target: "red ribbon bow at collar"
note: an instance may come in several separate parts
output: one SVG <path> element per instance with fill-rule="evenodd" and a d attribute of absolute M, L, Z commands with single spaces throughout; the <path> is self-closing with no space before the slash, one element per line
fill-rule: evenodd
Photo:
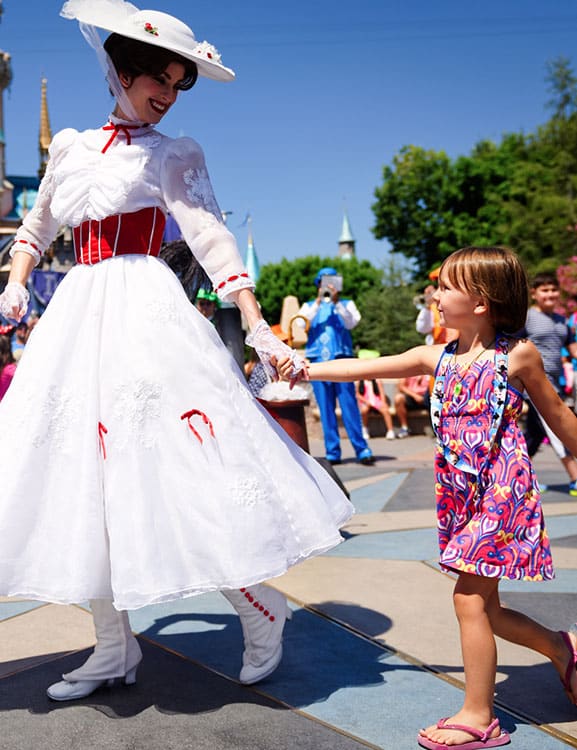
<path fill-rule="evenodd" d="M 111 137 L 103 148 L 101 153 L 105 153 L 119 134 L 121 132 L 125 135 L 127 145 L 131 145 L 131 136 L 130 131 L 140 129 L 142 125 L 127 125 L 118 123 L 118 124 L 109 123 L 101 129 L 105 131 L 113 131 Z"/>

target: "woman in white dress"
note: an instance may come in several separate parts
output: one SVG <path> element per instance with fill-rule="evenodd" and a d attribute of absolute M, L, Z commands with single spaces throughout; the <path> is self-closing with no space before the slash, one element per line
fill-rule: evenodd
<path fill-rule="evenodd" d="M 325 470 L 293 443 L 250 395 L 244 377 L 209 322 L 190 304 L 173 272 L 158 257 L 166 214 L 173 214 L 189 247 L 209 275 L 221 299 L 236 302 L 249 324 L 249 342 L 270 370 L 273 357 L 292 355 L 295 375 L 303 363 L 273 335 L 262 317 L 232 235 L 222 223 L 199 144 L 189 138 L 170 139 L 153 128 L 198 75 L 223 81 L 234 78 L 212 45 L 197 42 L 189 27 L 163 12 L 141 11 L 123 0 L 68 0 L 61 15 L 79 20 L 82 32 L 98 54 L 117 104 L 105 126 L 82 132 L 67 128 L 55 136 L 36 204 L 17 233 L 8 285 L 0 297 L 0 314 L 19 321 L 27 311 L 27 278 L 61 225 L 72 226 L 77 264 L 66 276 L 32 334 L 11 387 L 0 407 L 0 593 L 65 604 L 90 600 L 98 642 L 87 662 L 47 689 L 54 700 L 79 699 L 117 678 L 133 683 L 142 653 L 130 629 L 126 610 L 220 589 L 240 615 L 245 639 L 240 682 L 253 683 L 269 675 L 280 662 L 287 605 L 282 594 L 260 583 L 339 543 L 339 528 L 351 515 L 352 507 Z M 96 28 L 111 32 L 103 46 Z"/>

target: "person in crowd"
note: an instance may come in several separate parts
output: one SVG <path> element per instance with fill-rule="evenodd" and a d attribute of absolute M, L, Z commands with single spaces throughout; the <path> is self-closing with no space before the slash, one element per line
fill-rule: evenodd
<path fill-rule="evenodd" d="M 196 294 L 195 305 L 201 314 L 209 320 L 212 321 L 217 310 L 220 306 L 220 301 L 217 294 L 213 291 L 201 287 Z"/>
<path fill-rule="evenodd" d="M 392 416 L 390 412 L 390 403 L 384 391 L 383 385 L 380 380 L 363 380 L 356 383 L 357 398 L 363 426 L 363 435 L 367 441 L 370 438 L 368 426 L 369 417 L 371 410 L 379 413 L 382 417 L 385 424 L 386 433 L 385 434 L 386 439 L 392 440 L 396 437 L 393 426 Z M 356 355 L 361 358 L 372 358 L 380 356 L 379 351 L 368 349 L 360 349 Z"/>
<path fill-rule="evenodd" d="M 428 344 L 443 344 L 455 339 L 458 337 L 458 331 L 449 329 L 441 323 L 441 317 L 434 298 L 440 267 L 437 267 L 430 272 L 429 278 L 432 283 L 425 287 L 423 295 L 423 303 L 419 305 L 420 309 L 416 319 L 415 326 L 418 333 L 425 336 L 425 342 Z"/>
<path fill-rule="evenodd" d="M 235 78 L 212 44 L 197 41 L 189 27 L 173 16 L 117 0 L 67 0 L 60 13 L 79 22 L 83 34 L 96 51 L 116 101 L 105 126 L 79 132 L 69 127 L 55 135 L 36 203 L 17 232 L 8 284 L 0 297 L 0 314 L 16 321 L 24 318 L 29 299 L 25 284 L 61 225 L 71 226 L 77 262 L 58 287 L 36 327 L 0 409 L 0 594 L 65 604 L 90 601 L 97 642 L 87 661 L 47 689 L 53 700 L 79 699 L 116 680 L 133 683 L 143 654 L 130 629 L 127 610 L 220 589 L 239 614 L 245 641 L 240 681 L 250 685 L 270 675 L 280 663 L 287 604 L 284 595 L 262 582 L 341 542 L 339 527 L 351 516 L 353 506 L 316 460 L 300 450 L 249 393 L 244 377 L 210 322 L 190 303 L 176 275 L 159 257 L 166 214 L 173 215 L 189 248 L 203 266 L 219 296 L 238 305 L 249 327 L 247 342 L 274 376 L 273 358 L 288 355 L 296 372 L 305 365 L 295 352 L 276 338 L 262 315 L 232 234 L 224 226 L 200 146 L 190 138 L 168 138 L 154 128 L 200 76 L 226 82 Z M 98 28 L 109 33 L 103 45 Z"/>
<path fill-rule="evenodd" d="M 575 337 L 563 316 L 555 311 L 559 303 L 560 291 L 558 282 L 554 274 L 542 273 L 534 277 L 531 283 L 531 297 L 533 302 L 528 311 L 522 334 L 532 341 L 542 358 L 546 376 L 553 387 L 560 396 L 562 392 L 561 380 L 563 373 L 562 350 L 565 346 L 572 357 L 577 357 L 577 344 Z M 561 441 L 536 407 L 534 401 L 529 399 L 529 409 L 526 418 L 525 437 L 529 454 L 533 457 L 546 436 L 565 469 L 569 479 L 568 491 L 570 495 L 577 496 L 577 460 Z"/>
<path fill-rule="evenodd" d="M 305 354 L 310 362 L 320 362 L 352 356 L 353 352 L 352 338 L 350 332 L 360 321 L 361 317 L 354 301 L 350 299 L 341 299 L 342 278 L 333 267 L 324 267 L 319 270 L 314 280 L 317 291 L 316 298 L 303 304 L 298 314 L 310 321 Z M 359 463 L 372 466 L 375 459 L 366 439 L 363 435 L 361 417 L 353 383 L 314 382 L 313 387 L 315 398 L 319 408 L 324 438 L 326 459 L 332 464 L 339 464 L 341 460 L 341 449 L 336 410 L 337 400 L 340 405 L 342 420 Z"/>
<path fill-rule="evenodd" d="M 3 399 L 13 379 L 16 369 L 16 362 L 13 355 L 10 337 L 12 330 L 12 326 L 0 326 L 0 401 Z"/>
<path fill-rule="evenodd" d="M 28 341 L 32 333 L 40 318 L 39 314 L 36 310 L 32 310 L 28 316 L 26 321 L 27 327 L 26 341 Z"/>
<path fill-rule="evenodd" d="M 572 376 L 568 374 L 567 381 L 571 383 L 571 388 L 570 397 L 573 403 L 573 410 L 577 412 L 577 357 L 571 356 L 570 352 L 565 348 L 564 353 L 570 363 L 572 370 Z M 570 301 L 573 303 L 573 310 L 568 317 L 566 321 L 573 339 L 577 341 L 577 297 L 573 296 Z"/>
<path fill-rule="evenodd" d="M 28 336 L 28 324 L 20 320 L 14 329 L 12 340 L 12 350 L 15 360 L 19 360 L 25 348 Z"/>
<path fill-rule="evenodd" d="M 371 410 L 375 411 L 381 415 L 384 421 L 386 430 L 385 437 L 389 440 L 394 440 L 396 436 L 393 426 L 392 416 L 390 412 L 389 403 L 380 380 L 361 380 L 356 385 L 358 403 L 363 426 L 363 435 L 367 441 L 369 438 L 368 421 Z"/>
<path fill-rule="evenodd" d="M 427 375 L 417 375 L 405 378 L 399 381 L 394 399 L 395 410 L 400 426 L 397 437 L 401 439 L 407 437 L 411 434 L 408 422 L 408 411 L 421 410 L 429 407 L 429 391 L 431 378 Z"/>
<path fill-rule="evenodd" d="M 525 323 L 528 301 L 528 282 L 523 266 L 513 251 L 500 247 L 466 247 L 448 256 L 441 266 L 436 300 L 442 324 L 459 330 L 459 338 L 446 345 L 421 345 L 402 354 L 370 360 L 349 359 L 309 364 L 308 379 L 341 382 L 380 377 L 407 377 L 423 374 L 436 377 L 431 400 L 432 423 L 437 437 L 435 460 L 437 510 L 441 568 L 457 575 L 453 601 L 460 629 L 465 679 L 464 704 L 456 713 L 418 732 L 418 744 L 427 749 L 499 747 L 510 742 L 509 734 L 502 730 L 493 710 L 497 662 L 495 636 L 529 647 L 550 659 L 558 673 L 570 702 L 577 703 L 577 636 L 571 632 L 551 630 L 519 612 L 500 606 L 499 579 L 538 581 L 552 579 L 554 572 L 537 482 L 518 422 L 522 409 L 525 389 L 549 426 L 573 452 L 577 451 L 577 417 L 563 402 L 545 374 L 540 353 L 531 341 L 514 336 Z M 292 376 L 289 359 L 278 362 L 282 376 L 293 383 L 302 375 Z"/>

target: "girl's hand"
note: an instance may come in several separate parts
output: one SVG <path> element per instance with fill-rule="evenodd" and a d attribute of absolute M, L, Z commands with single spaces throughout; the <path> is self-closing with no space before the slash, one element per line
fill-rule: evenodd
<path fill-rule="evenodd" d="M 281 380 L 288 381 L 292 390 L 295 384 L 302 380 L 308 380 L 308 373 L 306 367 L 300 369 L 295 372 L 293 362 L 290 357 L 284 357 L 278 360 L 274 359 L 272 362 L 276 368 L 278 376 Z"/>

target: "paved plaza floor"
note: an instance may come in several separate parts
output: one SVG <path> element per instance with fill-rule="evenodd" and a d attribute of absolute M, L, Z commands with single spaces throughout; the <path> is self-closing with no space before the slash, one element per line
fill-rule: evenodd
<path fill-rule="evenodd" d="M 454 578 L 438 569 L 432 477 L 432 440 L 424 435 L 400 441 L 371 440 L 378 461 L 370 468 L 355 463 L 345 440 L 345 460 L 336 470 L 350 493 L 357 512 L 344 530 L 345 541 L 337 548 L 294 569 L 270 583 L 287 595 L 293 615 L 285 630 L 285 654 L 279 670 L 256 687 L 243 687 L 235 680 L 240 667 L 242 635 L 237 617 L 221 594 L 212 594 L 131 612 L 131 626 L 139 636 L 145 657 L 135 686 L 99 690 L 87 699 L 72 703 L 51 703 L 44 688 L 82 660 L 95 638 L 87 606 L 63 606 L 10 599 L 0 599 L 0 750 L 75 750 L 81 748 L 125 750 L 284 750 L 415 749 L 417 729 L 457 710 L 463 698 L 463 678 L 458 633 L 451 600 Z M 496 695 L 498 716 L 519 750 L 558 750 L 568 746 L 577 747 L 577 709 L 567 701 L 556 673 L 543 657 L 499 640 L 499 665 Z M 548 583 L 503 583 L 501 597 L 507 606 L 518 608 L 553 628 L 566 630 L 577 618 L 577 500 L 566 493 L 567 480 L 555 455 L 545 446 L 534 461 L 540 480 L 550 486 L 543 499 L 557 572 L 556 580 Z M 322 456 L 322 443 L 311 440 L 311 453 Z"/>

